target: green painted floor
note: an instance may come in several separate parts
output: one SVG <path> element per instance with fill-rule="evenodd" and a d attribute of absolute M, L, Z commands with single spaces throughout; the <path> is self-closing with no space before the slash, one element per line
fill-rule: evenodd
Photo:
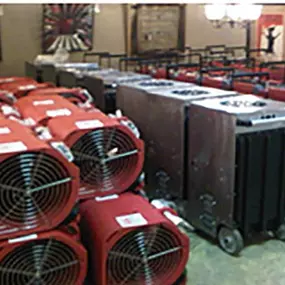
<path fill-rule="evenodd" d="M 252 244 L 244 248 L 239 257 L 232 257 L 223 252 L 217 245 L 206 239 L 200 237 L 194 233 L 190 233 L 191 245 L 191 249 L 190 258 L 188 264 L 188 278 L 187 285 L 285 285 L 285 243 L 277 240 L 265 238 L 258 244 Z"/>

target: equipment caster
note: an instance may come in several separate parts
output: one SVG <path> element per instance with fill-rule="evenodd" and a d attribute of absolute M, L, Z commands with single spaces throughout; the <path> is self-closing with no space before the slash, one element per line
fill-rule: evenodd
<path fill-rule="evenodd" d="M 242 236 L 240 232 L 236 229 L 232 229 L 225 227 L 221 227 L 218 233 L 218 239 L 220 247 L 227 253 L 231 255 L 238 255 L 244 247 L 244 241 Z"/>
<path fill-rule="evenodd" d="M 285 224 L 282 224 L 275 233 L 276 238 L 281 241 L 285 241 Z"/>

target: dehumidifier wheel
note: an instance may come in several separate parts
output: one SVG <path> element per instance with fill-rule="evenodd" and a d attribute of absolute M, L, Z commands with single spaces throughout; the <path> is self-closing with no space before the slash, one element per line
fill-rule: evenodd
<path fill-rule="evenodd" d="M 275 233 L 275 235 L 278 240 L 285 241 L 285 224 L 281 224 L 278 229 Z"/>
<path fill-rule="evenodd" d="M 236 255 L 240 253 L 240 252 L 244 247 L 244 241 L 242 236 L 240 232 L 236 229 L 232 229 L 225 227 L 221 227 L 218 233 L 218 239 L 220 247 L 227 253 L 232 255 Z"/>

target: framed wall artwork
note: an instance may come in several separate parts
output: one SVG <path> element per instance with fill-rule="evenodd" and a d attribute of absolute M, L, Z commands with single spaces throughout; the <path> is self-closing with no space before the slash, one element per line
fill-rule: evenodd
<path fill-rule="evenodd" d="M 64 48 L 70 52 L 77 51 L 86 51 L 92 49 L 93 37 L 94 5 L 90 4 L 43 4 L 43 26 L 42 47 L 44 53 L 54 53 L 59 48 Z"/>
<path fill-rule="evenodd" d="M 283 41 L 284 35 L 284 20 L 282 14 L 263 14 L 259 19 L 257 23 L 257 48 L 267 49 L 267 56 L 272 60 L 279 60 L 283 59 L 284 53 L 284 45 Z"/>
<path fill-rule="evenodd" d="M 129 5 L 125 8 L 126 12 L 125 16 L 126 20 L 126 32 L 127 38 L 126 45 L 127 43 L 128 54 L 137 54 L 146 53 L 155 50 L 176 49 L 183 50 L 185 44 L 184 40 L 185 28 L 185 5 L 181 4 L 139 4 L 137 5 Z"/>

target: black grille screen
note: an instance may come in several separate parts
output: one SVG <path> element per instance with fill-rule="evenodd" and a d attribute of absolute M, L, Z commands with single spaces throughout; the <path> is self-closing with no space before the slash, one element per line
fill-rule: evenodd
<path fill-rule="evenodd" d="M 238 224 L 246 236 L 252 230 L 256 231 L 275 230 L 280 225 L 284 218 L 284 201 L 285 183 L 284 166 L 285 158 L 284 154 L 285 136 L 285 129 L 276 129 L 274 130 L 264 131 L 246 134 L 238 135 L 236 141 L 236 154 L 235 199 L 235 220 Z"/>

